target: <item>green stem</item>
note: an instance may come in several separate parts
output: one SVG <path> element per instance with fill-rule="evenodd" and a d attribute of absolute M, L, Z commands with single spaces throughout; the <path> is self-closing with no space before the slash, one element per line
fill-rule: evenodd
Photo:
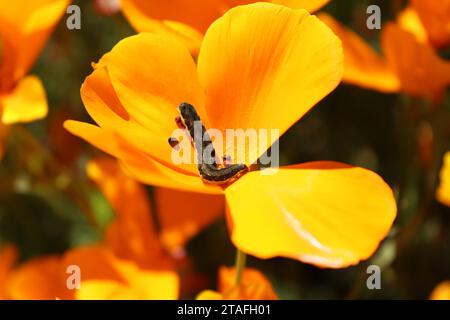
<path fill-rule="evenodd" d="M 246 263 L 246 254 L 238 249 L 237 248 L 235 266 L 236 272 L 236 276 L 235 281 L 236 285 L 240 285 L 243 273 L 245 269 Z"/>

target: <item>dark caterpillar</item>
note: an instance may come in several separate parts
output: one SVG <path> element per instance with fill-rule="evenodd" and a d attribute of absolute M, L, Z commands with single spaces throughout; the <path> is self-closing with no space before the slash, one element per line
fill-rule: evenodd
<path fill-rule="evenodd" d="M 215 158 L 215 150 L 210 137 L 205 128 L 198 114 L 193 106 L 187 103 L 181 103 L 178 108 L 181 116 L 176 118 L 176 122 L 179 127 L 187 129 L 197 154 L 198 168 L 200 175 L 205 182 L 223 184 L 228 183 L 237 178 L 248 170 L 247 166 L 243 164 L 238 164 L 228 165 L 224 167 L 220 167 Z M 174 147 L 179 143 L 173 138 L 169 138 L 169 144 Z M 195 131 L 195 127 L 202 129 L 200 130 Z"/>

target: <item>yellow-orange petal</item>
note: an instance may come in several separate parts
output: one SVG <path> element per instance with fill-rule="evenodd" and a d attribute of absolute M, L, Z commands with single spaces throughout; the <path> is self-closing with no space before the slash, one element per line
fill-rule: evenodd
<path fill-rule="evenodd" d="M 28 122 L 44 118 L 47 115 L 48 109 L 47 101 L 44 88 L 39 78 L 35 76 L 27 76 L 21 80 L 13 90 L 7 94 L 0 97 L 0 110 L 2 106 L 1 119 L 2 123 L 7 125 L 10 124 L 24 122 Z"/>
<path fill-rule="evenodd" d="M 129 176 L 145 184 L 162 187 L 188 192 L 198 192 L 208 194 L 223 194 L 223 190 L 220 186 L 203 183 L 202 179 L 200 179 L 198 175 L 189 175 L 170 169 L 156 161 L 150 159 L 140 158 L 136 158 L 131 161 L 127 159 L 121 162 L 121 164 Z"/>
<path fill-rule="evenodd" d="M 64 123 L 64 127 L 73 134 L 85 140 L 101 150 L 119 159 L 127 174 L 136 180 L 146 184 L 158 186 L 191 192 L 198 192 L 212 194 L 222 194 L 223 190 L 217 186 L 204 184 L 198 175 L 189 175 L 172 169 L 150 158 L 129 144 L 111 130 L 103 129 L 91 124 L 69 120 Z"/>
<path fill-rule="evenodd" d="M 66 284 L 67 275 L 61 267 L 61 257 L 57 256 L 46 256 L 33 259 L 20 266 L 10 274 L 7 284 L 7 294 L 11 299 L 22 300 L 44 300 L 69 299 L 73 299 L 73 292 L 67 289 Z"/>
<path fill-rule="evenodd" d="M 134 269 L 131 265 L 129 271 L 132 276 L 132 280 L 128 285 L 121 282 L 108 280 L 89 280 L 83 282 L 80 289 L 76 291 L 75 296 L 77 300 L 173 300 L 177 298 L 177 291 L 178 285 L 173 274 L 167 273 L 146 271 L 141 269 Z"/>
<path fill-rule="evenodd" d="M 141 300 L 146 299 L 142 296 L 138 296 L 135 292 L 130 291 L 130 288 L 126 285 L 120 282 L 108 280 L 88 280 L 83 283 L 79 290 L 76 291 L 76 299 L 79 300 Z"/>
<path fill-rule="evenodd" d="M 196 175 L 197 169 L 195 165 L 184 165 L 176 166 L 172 163 L 171 154 L 172 150 L 167 141 L 172 133 L 161 133 L 155 134 L 165 125 L 153 126 L 151 131 L 141 124 L 142 118 L 136 119 L 131 116 L 125 109 L 118 97 L 112 85 L 107 68 L 99 63 L 92 74 L 87 77 L 81 88 L 81 94 L 83 102 L 88 112 L 101 128 L 106 129 L 118 136 L 134 149 L 136 154 L 137 152 L 151 156 L 171 167 L 177 170 L 183 170 Z M 171 131 L 175 126 L 174 115 L 172 121 L 167 121 L 166 126 Z M 155 152 L 162 148 L 163 152 Z M 164 108 L 159 111 L 164 113 Z M 186 146 L 191 150 L 190 145 Z M 167 139 L 162 138 L 167 135 Z M 183 143 L 189 143 L 187 140 Z"/>
<path fill-rule="evenodd" d="M 422 22 L 426 29 L 431 42 L 438 47 L 446 46 L 450 44 L 450 0 L 430 0 L 426 1 L 420 0 L 411 0 L 410 2 L 412 6 L 417 12 Z"/>
<path fill-rule="evenodd" d="M 196 300 L 223 300 L 223 295 L 215 291 L 211 290 L 205 290 L 201 292 L 196 296 Z"/>
<path fill-rule="evenodd" d="M 76 291 L 76 299 L 79 300 L 153 300 L 160 299 L 160 296 L 144 288 L 132 288 L 119 282 L 106 280 L 93 280 L 84 282 L 81 288 Z M 145 286 L 145 281 L 151 281 L 151 285 L 154 286 L 156 282 L 161 282 L 160 286 L 164 285 L 164 278 L 160 275 L 156 275 L 153 277 L 150 275 L 146 275 L 148 279 L 142 279 Z"/>
<path fill-rule="evenodd" d="M 4 48 L 2 47 L 4 47 L 2 39 L 0 37 L 0 66 L 2 65 L 3 61 L 3 54 Z"/>
<path fill-rule="evenodd" d="M 115 220 L 108 226 L 105 239 L 106 243 L 118 257 L 136 261 L 142 264 L 147 264 L 153 262 L 162 260 L 163 252 L 157 237 L 151 217 L 151 210 L 149 201 L 144 187 L 134 180 L 125 175 L 125 174 L 116 160 L 108 158 L 97 158 L 89 162 L 87 166 L 87 174 L 98 186 L 111 205 L 115 212 L 116 216 Z"/>
<path fill-rule="evenodd" d="M 88 124 L 72 123 L 68 122 L 67 127 L 72 130 L 74 134 L 80 133 L 80 137 L 86 140 L 106 152 L 111 154 L 116 157 L 121 158 L 122 150 L 126 147 L 126 153 L 134 157 L 145 156 L 144 152 L 138 149 L 143 139 L 136 139 L 136 136 L 148 137 L 152 134 L 132 119 L 119 100 L 111 83 L 106 67 L 102 67 L 98 64 L 92 74 L 85 79 L 80 91 L 83 102 L 87 111 L 100 128 L 93 128 Z M 151 150 L 153 148 L 147 143 L 143 143 Z"/>
<path fill-rule="evenodd" d="M 194 28 L 199 32 L 204 33 L 211 23 L 230 7 L 227 2 L 235 2 L 235 5 L 251 1 L 226 0 L 226 1 L 211 0 L 207 1 L 201 0 L 173 0 L 169 2 L 156 0 L 122 0 L 121 4 L 123 12 L 132 25 L 140 32 L 152 31 L 151 28 L 155 21 L 153 20 L 168 20 L 180 22 Z"/>
<path fill-rule="evenodd" d="M 211 25 L 204 38 L 198 60 L 198 68 L 199 78 L 207 97 L 206 106 L 210 127 L 224 131 L 228 129 L 277 129 L 281 135 L 311 108 L 335 88 L 341 80 L 343 55 L 340 41 L 324 23 L 304 10 L 294 10 L 283 6 L 266 3 L 257 3 L 233 8 Z M 266 150 L 262 149 L 255 155 L 248 151 L 245 163 L 251 163 Z M 234 155 L 243 154 L 244 148 L 234 149 Z M 231 150 L 229 144 L 226 149 Z"/>
<path fill-rule="evenodd" d="M 219 290 L 223 295 L 224 300 L 278 300 L 278 297 L 269 280 L 258 270 L 250 268 L 245 269 L 242 275 L 240 285 L 236 285 L 236 269 L 233 267 L 222 267 L 219 269 L 218 282 L 218 286 Z"/>
<path fill-rule="evenodd" d="M 194 28 L 198 31 L 204 33 L 210 25 L 213 22 L 229 9 L 236 6 L 252 3 L 258 1 L 244 0 L 211 0 L 207 1 L 199 0 L 173 0 L 169 3 L 156 0 L 122 0 L 121 5 L 123 13 L 136 30 L 140 32 L 146 32 L 153 31 L 155 20 L 164 21 L 170 20 L 180 22 Z M 327 4 L 331 0 L 272 0 L 273 3 L 280 4 L 296 9 L 305 9 L 311 12 L 315 11 Z"/>
<path fill-rule="evenodd" d="M 170 4 L 159 1 L 151 0 L 121 0 L 122 11 L 129 22 L 138 32 L 148 32 L 155 33 L 171 37 L 185 45 L 194 56 L 198 55 L 199 50 L 203 36 L 209 26 L 218 18 L 229 9 L 235 6 L 247 4 L 254 2 L 249 0 L 217 0 L 201 1 L 197 0 L 185 1 L 171 1 Z M 310 12 L 314 12 L 327 4 L 331 0 L 271 0 L 272 3 L 284 5 L 296 9 L 305 9 Z"/>
<path fill-rule="evenodd" d="M 269 280 L 258 270 L 250 268 L 246 268 L 242 274 L 241 281 L 239 285 L 236 284 L 236 269 L 233 267 L 220 267 L 218 274 L 218 292 L 211 290 L 205 290 L 198 294 L 196 298 L 198 300 L 278 300 L 278 297 Z"/>
<path fill-rule="evenodd" d="M 72 299 L 76 298 L 93 299 L 111 299 L 121 297 L 125 298 L 130 296 L 137 299 L 176 299 L 178 295 L 178 277 L 173 271 L 155 271 L 138 267 L 133 261 L 117 259 L 108 248 L 101 246 L 91 246 L 73 249 L 65 253 L 63 257 L 55 256 L 42 257 L 27 262 L 12 273 L 8 279 L 7 286 L 7 295 L 13 299 L 37 300 Z M 67 268 L 71 266 L 78 266 L 80 271 L 81 288 L 87 283 L 88 288 L 84 291 L 69 289 L 67 285 L 70 276 L 75 274 Z M 96 286 L 99 290 L 94 292 L 90 290 L 92 281 L 96 282 L 116 284 L 116 297 L 112 296 L 110 286 Z"/>
<path fill-rule="evenodd" d="M 178 114 L 177 107 L 183 102 L 189 102 L 195 106 L 200 115 L 204 115 L 204 95 L 197 80 L 195 63 L 186 48 L 178 43 L 160 35 L 142 33 L 122 40 L 108 53 L 104 55 L 98 64 L 97 68 L 105 67 L 109 75 L 110 81 L 119 101 L 130 117 L 129 126 L 122 125 L 115 130 L 130 143 L 138 149 L 170 167 L 186 171 L 192 174 L 198 174 L 196 165 L 175 165 L 172 156 L 172 149 L 167 141 L 177 127 L 174 119 Z M 94 83 L 86 84 L 94 92 L 98 90 Z M 87 96 L 84 89 L 81 96 Z M 205 123 L 208 123 L 206 117 L 202 117 Z"/>
<path fill-rule="evenodd" d="M 278 4 L 283 5 L 289 7 L 293 9 L 304 9 L 311 13 L 316 11 L 320 9 L 330 2 L 330 0 L 272 0 L 271 2 L 275 4 Z"/>
<path fill-rule="evenodd" d="M 397 20 L 398 25 L 404 30 L 409 32 L 415 36 L 418 41 L 422 43 L 426 43 L 429 41 L 427 32 L 424 27 L 418 15 L 416 10 L 415 10 L 410 6 L 408 6 L 398 15 Z"/>
<path fill-rule="evenodd" d="M 12 245 L 8 245 L 0 248 L 0 301 L 8 298 L 6 291 L 6 284 L 8 280 L 9 276 L 12 271 L 12 269 L 18 258 L 18 252 L 16 247 Z"/>
<path fill-rule="evenodd" d="M 124 291 L 119 294 L 124 297 L 130 293 L 133 297 L 145 299 L 176 299 L 178 295 L 179 282 L 178 277 L 173 271 L 157 270 L 139 267 L 134 261 L 120 259 L 114 256 L 111 251 L 104 247 L 100 246 L 90 246 L 71 250 L 64 255 L 62 262 L 62 267 L 64 270 L 70 265 L 75 265 L 79 266 L 82 274 L 81 288 L 84 282 L 95 281 L 114 283 L 124 286 Z M 103 286 L 104 291 L 96 291 L 89 290 L 82 292 L 80 298 L 89 299 L 98 299 L 115 298 L 109 296 L 111 293 L 111 285 Z M 118 290 L 123 287 L 118 286 Z"/>
<path fill-rule="evenodd" d="M 440 172 L 440 183 L 436 191 L 436 199 L 443 204 L 450 206 L 450 152 L 448 152 L 444 155 L 443 164 L 443 165 Z"/>
<path fill-rule="evenodd" d="M 450 300 L 450 281 L 444 281 L 435 287 L 430 296 L 430 299 L 433 300 Z"/>
<path fill-rule="evenodd" d="M 165 188 L 156 188 L 155 193 L 157 212 L 161 228 L 161 239 L 167 248 L 174 250 L 185 245 L 185 243 L 206 227 L 213 222 L 223 213 L 224 207 L 224 197 L 221 195 L 210 195 L 198 193 L 187 192 L 183 192 Z"/>
<path fill-rule="evenodd" d="M 261 258 L 269 258 L 277 256 L 284 256 L 322 267 L 340 268 L 355 264 L 371 256 L 389 231 L 396 215 L 396 205 L 392 190 L 377 174 L 365 169 L 332 162 L 313 162 L 291 167 L 282 168 L 271 175 L 260 172 L 249 172 L 226 190 L 226 199 L 232 224 L 231 229 L 232 240 L 236 246 L 245 252 Z"/>
<path fill-rule="evenodd" d="M 82 122 L 72 120 L 68 120 L 64 122 L 64 128 L 70 132 L 70 133 L 83 139 L 104 152 L 116 157 L 120 157 L 121 153 L 119 144 L 117 136 L 111 130 L 103 129 L 97 126 L 90 124 Z"/>
<path fill-rule="evenodd" d="M 382 47 L 389 66 L 398 76 L 400 80 L 402 88 L 405 92 L 413 96 L 420 96 L 429 98 L 434 100 L 439 99 L 445 89 L 450 83 L 450 63 L 440 58 L 428 44 L 421 43 L 410 33 L 401 29 L 400 27 L 393 23 L 388 23 L 383 27 L 382 40 Z"/>
<path fill-rule="evenodd" d="M 132 122 L 130 116 L 119 100 L 112 86 L 106 67 L 102 67 L 98 64 L 93 73 L 86 78 L 80 90 L 83 102 L 88 113 L 101 128 L 92 128 L 90 125 L 77 123 L 67 123 L 67 127 L 73 131 L 76 136 L 78 131 L 81 137 L 106 152 L 120 158 L 121 150 L 120 145 L 126 145 L 128 151 L 134 155 L 143 154 L 138 148 L 143 139 L 136 139 L 136 135 L 143 137 L 149 137 L 151 133 L 134 121 Z M 101 133 L 103 137 L 98 139 L 94 138 Z M 91 128 L 83 130 L 82 126 Z M 115 146 L 113 151 L 111 146 Z M 150 145 L 149 149 L 153 149 Z M 122 132 L 123 136 L 119 134 Z"/>
<path fill-rule="evenodd" d="M 152 14 L 151 8 L 147 8 L 145 4 L 152 1 L 124 0 L 121 3 L 122 11 L 129 22 L 138 32 L 149 32 L 163 35 L 167 37 L 171 37 L 185 45 L 193 55 L 197 56 L 203 36 L 203 33 L 191 26 L 185 23 L 173 20 L 175 17 L 168 15 L 162 20 L 157 19 Z M 172 12 L 177 9 L 173 8 Z M 141 6 L 139 2 L 143 2 Z"/>
<path fill-rule="evenodd" d="M 25 75 L 32 65 L 59 19 L 61 18 L 71 0 L 16 0 L 12 6 L 9 0 L 0 0 L 0 37 L 3 42 L 3 64 L 0 64 L 0 78 L 2 83 L 3 89 L 10 88 L 21 78 Z"/>
<path fill-rule="evenodd" d="M 321 13 L 317 16 L 332 29 L 342 41 L 344 52 L 344 74 L 343 81 L 352 84 L 366 88 L 388 93 L 400 91 L 400 85 L 399 80 L 395 73 L 389 67 L 383 58 L 358 35 L 354 32 L 342 25 L 332 17 L 324 13 Z"/>
<path fill-rule="evenodd" d="M 111 84 L 109 76 L 106 67 L 101 67 L 97 66 L 92 73 L 86 78 L 81 87 L 80 92 L 83 102 L 87 111 L 92 118 L 98 125 L 104 128 L 114 128 L 121 125 L 126 125 L 125 122 L 130 120 L 130 116 L 120 102 Z"/>
<path fill-rule="evenodd" d="M 203 34 L 185 24 L 179 22 L 167 20 L 160 22 L 161 28 L 153 32 L 160 32 L 166 36 L 166 37 L 170 36 L 174 38 L 174 40 L 181 42 L 189 51 L 194 57 L 197 56 L 203 39 Z"/>

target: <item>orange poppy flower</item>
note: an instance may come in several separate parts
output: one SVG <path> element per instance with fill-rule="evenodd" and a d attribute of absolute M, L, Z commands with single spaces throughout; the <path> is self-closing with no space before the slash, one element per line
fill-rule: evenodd
<path fill-rule="evenodd" d="M 450 152 L 447 152 L 444 157 L 443 162 L 443 164 L 442 168 L 440 172 L 440 183 L 436 191 L 436 199 L 443 204 L 450 206 Z"/>
<path fill-rule="evenodd" d="M 278 300 L 278 297 L 273 288 L 269 280 L 259 271 L 255 269 L 248 268 L 244 270 L 240 284 L 236 286 L 236 269 L 233 267 L 230 268 L 224 267 L 219 268 L 218 281 L 218 292 L 210 290 L 206 290 L 202 292 L 197 296 L 197 300 Z"/>
<path fill-rule="evenodd" d="M 410 3 L 417 13 L 423 25 L 427 31 L 429 41 L 436 47 L 444 47 L 450 44 L 450 0 L 430 0 L 426 1 L 420 0 L 410 0 Z"/>
<path fill-rule="evenodd" d="M 172 162 L 172 150 L 167 141 L 175 128 L 174 119 L 177 114 L 177 107 L 182 101 L 194 104 L 208 128 L 216 128 L 224 132 L 228 128 L 278 129 L 281 135 L 319 101 L 334 89 L 341 81 L 343 56 L 340 41 L 320 20 L 303 10 L 295 10 L 272 4 L 258 3 L 232 9 L 210 27 L 205 36 L 196 66 L 187 49 L 177 42 L 156 34 L 140 34 L 123 40 L 101 59 L 81 88 L 81 95 L 88 112 L 99 126 L 69 120 L 64 125 L 69 131 L 119 159 L 128 174 L 143 183 L 185 191 L 225 195 L 232 241 L 241 250 L 261 258 L 284 256 L 321 266 L 337 268 L 355 264 L 371 255 L 390 229 L 396 214 L 396 206 L 392 191 L 380 177 L 368 170 L 332 162 L 316 162 L 281 168 L 273 175 L 262 174 L 257 171 L 247 173 L 227 188 L 203 183 L 195 164 L 178 165 Z M 245 159 L 248 165 L 266 150 L 258 150 L 255 157 Z"/>
<path fill-rule="evenodd" d="M 62 256 L 50 256 L 33 259 L 20 266 L 10 274 L 7 281 L 6 290 L 8 297 L 12 299 L 31 300 L 80 299 L 98 300 L 115 299 L 176 299 L 178 294 L 178 277 L 172 272 L 168 271 L 144 269 L 138 266 L 135 262 L 118 258 L 105 246 L 92 246 L 70 250 Z M 80 271 L 80 288 L 76 289 L 66 284 L 72 281 L 69 266 L 78 266 Z"/>
<path fill-rule="evenodd" d="M 440 99 L 445 89 L 450 83 L 450 63 L 439 57 L 425 40 L 426 34 L 412 11 L 408 8 L 399 18 L 398 23 L 390 22 L 384 25 L 381 34 L 381 46 L 385 57 L 381 56 L 354 32 L 343 26 L 331 17 L 325 14 L 320 14 L 320 19 L 326 23 L 342 40 L 344 49 L 344 81 L 353 84 L 366 88 L 388 93 L 398 92 L 402 91 L 410 95 L 424 97 L 436 100 Z"/>
<path fill-rule="evenodd" d="M 179 0 L 167 2 L 155 0 L 121 0 L 121 5 L 123 13 L 133 27 L 139 32 L 150 32 L 157 33 L 172 37 L 186 45 L 193 54 L 197 55 L 204 34 L 210 25 L 232 7 L 253 3 L 257 1 L 245 0 L 211 0 L 207 1 L 197 0 Z M 314 12 L 327 4 L 331 0 L 273 0 L 271 1 L 264 1 L 284 5 L 296 9 L 305 9 L 310 12 Z"/>
<path fill-rule="evenodd" d="M 17 249 L 11 245 L 0 248 L 0 300 L 8 299 L 6 292 L 6 283 L 12 269 L 18 257 Z"/>
<path fill-rule="evenodd" d="M 433 300 L 450 300 L 450 281 L 446 281 L 442 282 L 437 286 L 435 288 L 432 292 L 430 296 L 430 299 Z"/>
<path fill-rule="evenodd" d="M 27 122 L 42 118 L 47 114 L 47 103 L 44 89 L 40 80 L 34 76 L 26 76 L 53 29 L 58 21 L 64 13 L 70 1 L 66 0 L 19 0 L 12 3 L 7 0 L 0 0 L 0 106 L 1 124 L 6 125 L 18 122 Z"/>

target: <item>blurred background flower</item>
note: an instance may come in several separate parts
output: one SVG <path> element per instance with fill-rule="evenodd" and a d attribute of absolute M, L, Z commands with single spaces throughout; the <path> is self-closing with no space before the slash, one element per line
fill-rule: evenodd
<path fill-rule="evenodd" d="M 445 281 L 436 286 L 436 287 L 431 294 L 430 299 L 435 300 L 450 300 L 450 281 Z"/>
<path fill-rule="evenodd" d="M 121 7 L 124 15 L 133 27 L 139 32 L 151 32 L 168 36 L 184 44 L 194 55 L 198 54 L 203 37 L 206 31 L 211 24 L 228 10 L 236 6 L 254 3 L 259 1 L 241 0 L 229 0 L 213 1 L 191 0 L 179 0 L 168 2 L 153 0 L 121 0 Z M 297 9 L 301 8 L 313 12 L 319 9 L 331 0 L 273 0 L 265 2 L 280 4 Z"/>
<path fill-rule="evenodd" d="M 235 268 L 221 267 L 218 272 L 218 292 L 207 290 L 200 293 L 197 297 L 198 300 L 277 300 L 278 297 L 269 281 L 259 270 L 247 268 L 242 274 L 242 279 L 239 280 L 240 284 L 236 284 L 237 280 L 237 273 Z"/>
<path fill-rule="evenodd" d="M 0 159 L 3 153 L 3 146 L 9 130 L 8 126 L 14 123 L 29 122 L 45 117 L 48 109 L 46 95 L 41 80 L 35 76 L 27 74 L 37 58 L 58 21 L 62 16 L 70 2 L 69 0 L 48 1 L 36 0 L 25 1 L 19 0 L 12 6 L 9 1 L 0 1 L 0 114 L 1 118 L 0 125 Z"/>

